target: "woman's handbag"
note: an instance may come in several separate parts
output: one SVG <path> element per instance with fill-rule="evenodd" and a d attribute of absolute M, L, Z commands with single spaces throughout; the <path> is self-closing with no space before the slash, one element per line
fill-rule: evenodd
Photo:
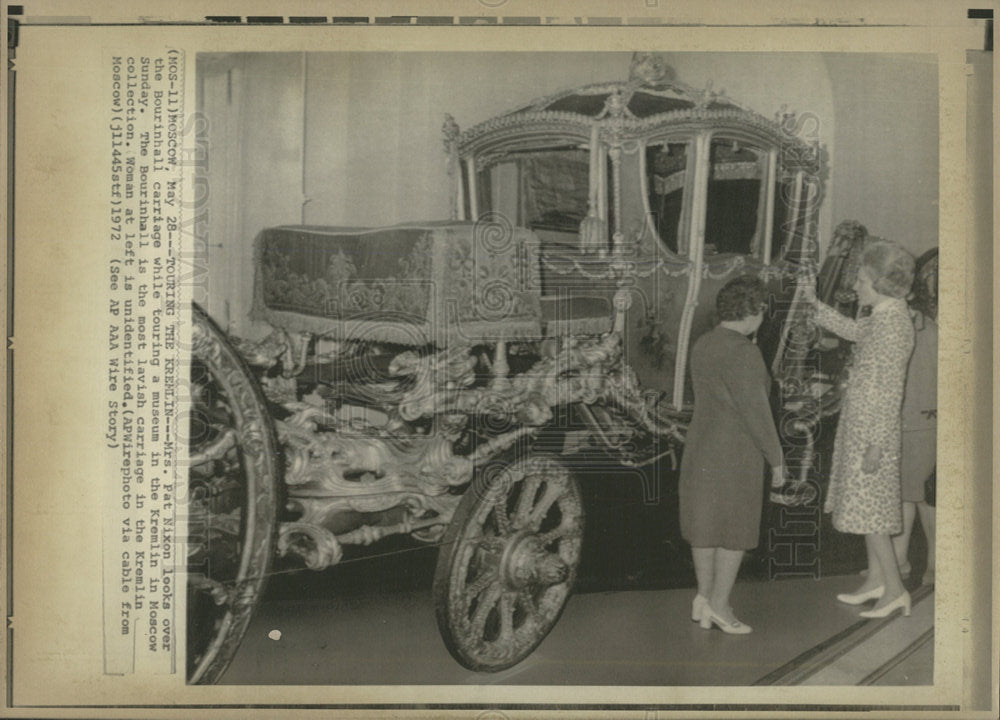
<path fill-rule="evenodd" d="M 925 498 L 925 502 L 931 506 L 936 506 L 936 465 L 935 468 L 932 472 L 926 479 L 924 484 Z"/>

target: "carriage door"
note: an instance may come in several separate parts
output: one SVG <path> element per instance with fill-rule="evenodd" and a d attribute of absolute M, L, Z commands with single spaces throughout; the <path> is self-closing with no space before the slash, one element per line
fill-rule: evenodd
<path fill-rule="evenodd" d="M 693 401 L 693 391 L 687 379 L 689 375 L 687 364 L 691 345 L 715 323 L 714 299 L 719 289 L 734 275 L 769 265 L 774 237 L 777 155 L 776 151 L 740 136 L 719 132 L 701 134 L 696 141 L 696 159 L 690 227 L 687 243 L 687 252 L 690 263 L 690 281 L 679 328 L 679 359 L 675 370 L 673 404 L 680 407 Z"/>

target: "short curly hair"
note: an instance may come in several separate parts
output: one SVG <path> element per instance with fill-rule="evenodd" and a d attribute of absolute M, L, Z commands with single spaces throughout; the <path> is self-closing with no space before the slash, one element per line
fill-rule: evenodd
<path fill-rule="evenodd" d="M 873 288 L 883 295 L 896 298 L 906 298 L 912 288 L 915 270 L 915 259 L 912 254 L 896 242 L 871 236 L 865 243 L 860 258 L 860 265 L 866 269 L 873 280 Z"/>
<path fill-rule="evenodd" d="M 752 275 L 743 275 L 729 280 L 719 291 L 716 297 L 716 312 L 720 321 L 738 321 L 756 314 L 760 312 L 766 301 L 766 290 L 764 284 L 760 278 Z"/>

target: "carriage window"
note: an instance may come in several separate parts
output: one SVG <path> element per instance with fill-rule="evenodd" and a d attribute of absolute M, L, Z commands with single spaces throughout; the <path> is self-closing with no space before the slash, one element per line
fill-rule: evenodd
<path fill-rule="evenodd" d="M 516 224 L 540 231 L 539 236 L 575 244 L 581 221 L 587 216 L 589 208 L 589 154 L 587 150 L 574 147 L 533 152 L 514 155 L 478 173 L 477 184 L 479 212 L 492 211 L 502 212 Z"/>
<path fill-rule="evenodd" d="M 684 190 L 688 161 L 686 143 L 665 143 L 646 148 L 646 164 L 649 208 L 654 226 L 666 247 L 677 254 L 686 252 L 686 244 L 681 237 L 682 212 L 684 196 Z"/>
<path fill-rule="evenodd" d="M 480 214 L 490 212 L 499 213 L 508 218 L 513 225 L 521 224 L 521 216 L 518 192 L 519 170 L 517 161 L 506 161 L 491 166 L 477 173 L 477 207 Z"/>
<path fill-rule="evenodd" d="M 588 210 L 589 180 L 589 152 L 581 149 L 571 149 L 534 154 L 521 160 L 521 183 L 525 223 L 528 227 L 576 233 Z"/>
<path fill-rule="evenodd" d="M 705 254 L 722 253 L 751 254 L 758 250 L 758 229 L 764 208 L 761 196 L 762 182 L 766 166 L 766 155 L 732 140 L 720 139 L 712 141 L 711 147 L 705 230 Z"/>

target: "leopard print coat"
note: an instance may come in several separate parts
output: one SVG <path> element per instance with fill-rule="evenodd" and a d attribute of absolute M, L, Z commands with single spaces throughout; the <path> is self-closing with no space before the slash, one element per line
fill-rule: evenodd
<path fill-rule="evenodd" d="M 833 526 L 839 531 L 858 534 L 894 534 L 902 531 L 901 485 L 900 478 L 901 410 L 908 361 L 914 345 L 914 328 L 904 299 L 886 299 L 874 307 L 870 316 L 857 320 L 851 320 L 821 303 L 817 303 L 816 322 L 855 344 L 852 365 L 842 404 L 834 447 L 830 481 L 824 510 L 833 514 Z M 861 467 L 869 445 L 882 451 L 875 473 L 865 473 Z"/>

